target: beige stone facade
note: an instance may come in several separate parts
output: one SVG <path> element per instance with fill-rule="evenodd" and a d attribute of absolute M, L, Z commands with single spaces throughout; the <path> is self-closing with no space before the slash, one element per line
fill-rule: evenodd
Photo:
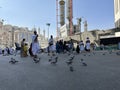
<path fill-rule="evenodd" d="M 9 25 L 3 25 L 3 23 L 4 22 L 0 21 L 0 48 L 9 47 L 15 47 L 14 44 L 16 42 L 20 44 L 23 38 L 25 38 L 27 43 L 30 45 L 30 44 L 32 41 L 32 35 L 34 34 L 33 31 L 35 30 L 30 30 L 26 27 L 21 27 Z M 39 33 L 38 33 L 39 35 L 38 39 L 42 49 L 43 48 L 44 48 L 48 46 L 48 42 L 44 35 L 41 35 L 39 30 L 38 29 Z"/>
<path fill-rule="evenodd" d="M 86 39 L 88 36 L 91 42 L 91 43 L 95 43 L 98 47 L 100 44 L 100 39 L 106 38 L 110 37 L 108 38 L 112 37 L 120 37 L 119 35 L 120 35 L 119 33 L 120 29 L 120 28 L 112 28 L 114 29 L 102 30 L 96 30 L 98 29 L 95 30 L 85 31 L 80 34 L 80 32 L 79 32 L 72 36 L 64 37 L 66 38 L 63 37 L 62 39 L 66 41 L 67 40 L 73 39 L 78 41 L 83 40 L 84 44 L 86 41 Z"/>

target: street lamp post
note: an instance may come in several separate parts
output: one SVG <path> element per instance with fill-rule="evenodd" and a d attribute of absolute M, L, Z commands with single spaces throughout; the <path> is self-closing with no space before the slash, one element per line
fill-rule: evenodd
<path fill-rule="evenodd" d="M 49 31 L 50 23 L 45 24 L 48 26 L 48 40 L 49 38 Z"/>
<path fill-rule="evenodd" d="M 79 27 L 79 29 L 80 35 L 79 33 L 80 37 L 80 42 L 81 40 L 81 26 L 82 18 L 77 18 Z"/>

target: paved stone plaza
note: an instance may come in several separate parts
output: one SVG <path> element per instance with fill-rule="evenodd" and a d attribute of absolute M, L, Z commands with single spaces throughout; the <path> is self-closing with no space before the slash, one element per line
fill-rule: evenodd
<path fill-rule="evenodd" d="M 54 65 L 49 62 L 48 61 L 49 58 L 47 54 L 43 53 L 39 55 L 41 57 L 41 61 L 38 63 L 34 63 L 31 57 L 22 58 L 21 59 L 19 55 L 15 56 L 0 56 L 0 90 L 120 90 L 120 56 L 119 56 L 115 54 L 117 52 L 114 52 L 111 54 L 108 53 L 108 51 L 97 51 L 96 50 L 95 55 L 92 53 L 85 56 L 83 55 L 85 54 L 79 55 L 75 55 L 72 66 L 73 66 L 74 71 L 72 73 L 69 69 L 70 65 L 69 67 L 66 63 L 66 61 L 71 57 L 67 55 L 69 54 L 59 54 L 58 59 L 58 61 L 56 65 Z M 14 64 L 10 64 L 9 62 L 11 57 L 12 57 L 19 61 L 18 63 Z M 80 62 L 81 57 L 86 62 L 88 66 L 82 66 L 82 64 Z M 105 55 L 102 54 L 105 52 Z"/>

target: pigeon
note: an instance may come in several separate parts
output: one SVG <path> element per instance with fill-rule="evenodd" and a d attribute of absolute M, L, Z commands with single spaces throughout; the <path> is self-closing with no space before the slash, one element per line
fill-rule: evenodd
<path fill-rule="evenodd" d="M 85 60 L 81 59 L 81 62 L 83 66 L 87 66 L 87 64 L 83 61 Z"/>
<path fill-rule="evenodd" d="M 52 60 L 52 55 L 49 60 L 50 63 Z"/>
<path fill-rule="evenodd" d="M 102 54 L 105 55 L 105 53 Z"/>
<path fill-rule="evenodd" d="M 55 56 L 54 52 L 52 55 L 53 56 Z"/>
<path fill-rule="evenodd" d="M 11 58 L 11 62 L 10 60 L 9 63 L 14 64 L 18 62 L 19 61 L 14 60 L 16 59 Z"/>
<path fill-rule="evenodd" d="M 33 58 L 33 59 L 35 63 L 39 63 L 41 58 Z"/>
<path fill-rule="evenodd" d="M 50 58 L 49 61 L 50 63 L 52 60 L 52 58 Z"/>
<path fill-rule="evenodd" d="M 74 70 L 72 66 L 69 67 L 71 68 L 69 68 L 72 73 Z"/>
<path fill-rule="evenodd" d="M 51 62 L 51 64 L 56 64 L 58 60 L 55 58 L 55 61 Z"/>
<path fill-rule="evenodd" d="M 56 56 L 54 61 L 50 63 L 52 64 L 56 64 L 58 61 L 58 57 Z"/>
<path fill-rule="evenodd" d="M 73 60 L 75 56 L 71 56 L 73 57 L 70 57 L 69 61 L 72 61 Z"/>
<path fill-rule="evenodd" d="M 65 62 L 68 64 L 66 65 L 71 65 L 73 62 L 69 60 L 70 61 Z"/>
<path fill-rule="evenodd" d="M 84 62 L 82 62 L 83 67 L 84 66 L 86 66 L 88 65 Z"/>
<path fill-rule="evenodd" d="M 58 57 L 55 57 L 55 60 L 58 60 Z"/>
<path fill-rule="evenodd" d="M 120 52 L 118 52 L 115 54 L 120 56 Z"/>
<path fill-rule="evenodd" d="M 49 56 L 50 56 L 49 52 L 48 55 Z"/>
<path fill-rule="evenodd" d="M 69 56 L 72 54 L 68 53 L 68 57 Z"/>
<path fill-rule="evenodd" d="M 81 57 L 81 62 L 83 62 L 83 59 Z"/>
<path fill-rule="evenodd" d="M 70 59 L 66 62 L 69 66 L 70 65 L 73 63 L 74 56 L 70 57 Z"/>
<path fill-rule="evenodd" d="M 112 50 L 108 52 L 110 53 L 108 54 L 112 54 Z"/>

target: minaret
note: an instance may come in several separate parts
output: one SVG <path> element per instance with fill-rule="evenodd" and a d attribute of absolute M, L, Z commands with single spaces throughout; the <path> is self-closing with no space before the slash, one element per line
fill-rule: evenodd
<path fill-rule="evenodd" d="M 0 29 L 2 29 L 3 24 L 4 20 L 2 20 L 4 19 L 0 20 Z"/>
<path fill-rule="evenodd" d="M 45 30 L 43 30 L 43 31 L 44 41 L 45 39 Z"/>
<path fill-rule="evenodd" d="M 60 3 L 60 24 L 62 27 L 65 23 L 65 1 L 64 0 L 60 0 L 59 5 Z"/>
<path fill-rule="evenodd" d="M 38 33 L 40 36 L 40 28 L 38 28 Z"/>
<path fill-rule="evenodd" d="M 78 26 L 77 30 L 79 31 L 76 31 L 81 33 L 81 23 L 82 19 L 81 18 L 77 18 L 77 28 Z"/>
<path fill-rule="evenodd" d="M 88 25 L 86 19 L 84 22 L 84 31 L 87 32 L 88 30 L 87 29 Z"/>
<path fill-rule="evenodd" d="M 36 31 L 35 24 L 32 30 L 32 31 Z"/>
<path fill-rule="evenodd" d="M 66 9 L 67 14 L 66 12 L 68 23 L 69 23 L 69 27 L 68 32 L 69 30 L 69 35 L 72 35 L 73 33 L 73 20 L 72 22 L 73 16 L 73 1 L 71 0 L 66 0 L 66 7 L 67 11 Z"/>

